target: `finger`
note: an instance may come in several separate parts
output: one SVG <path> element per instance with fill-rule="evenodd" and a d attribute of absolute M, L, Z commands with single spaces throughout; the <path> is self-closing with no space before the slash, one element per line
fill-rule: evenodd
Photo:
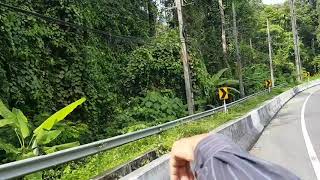
<path fill-rule="evenodd" d="M 186 160 L 176 157 L 172 157 L 170 160 L 170 176 L 172 180 L 189 180 L 189 172 L 188 172 L 190 168 L 189 164 Z"/>
<path fill-rule="evenodd" d="M 186 163 L 185 167 L 183 169 L 182 173 L 183 173 L 181 178 L 184 179 L 189 180 L 193 180 L 195 179 L 192 171 L 190 165 L 189 161 L 188 163 Z"/>
<path fill-rule="evenodd" d="M 183 170 L 186 166 L 186 162 L 187 163 L 185 160 L 172 156 L 170 158 L 170 174 L 171 180 L 180 180 L 180 172 L 182 168 Z"/>
<path fill-rule="evenodd" d="M 187 172 L 190 180 L 194 180 L 195 178 L 190 166 L 190 162 L 189 165 L 187 167 Z"/>
<path fill-rule="evenodd" d="M 179 171 L 179 174 L 180 180 L 194 180 L 194 177 L 192 172 L 191 171 L 189 163 L 188 163 L 185 167 L 180 170 L 182 171 Z"/>
<path fill-rule="evenodd" d="M 179 169 L 179 176 L 180 180 L 189 180 L 188 173 L 186 171 L 186 167 Z"/>
<path fill-rule="evenodd" d="M 184 174 L 186 175 L 182 175 L 180 178 L 180 180 L 190 180 L 188 176 L 189 175 Z"/>
<path fill-rule="evenodd" d="M 171 175 L 170 178 L 170 180 L 180 180 L 179 176 L 177 175 Z"/>

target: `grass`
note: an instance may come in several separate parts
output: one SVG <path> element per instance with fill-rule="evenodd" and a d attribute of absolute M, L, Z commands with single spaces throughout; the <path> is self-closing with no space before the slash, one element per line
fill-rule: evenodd
<path fill-rule="evenodd" d="M 118 147 L 108 151 L 97 154 L 76 162 L 69 163 L 61 168 L 59 171 L 59 177 L 55 176 L 54 178 L 69 180 L 78 179 L 89 179 L 123 164 L 145 153 L 155 149 L 161 149 L 161 154 L 164 154 L 170 151 L 171 145 L 177 140 L 181 138 L 208 132 L 229 121 L 241 117 L 264 102 L 288 89 L 288 88 L 278 88 L 273 90 L 270 94 L 266 94 L 255 97 L 243 103 L 229 109 L 228 115 L 222 112 L 214 114 L 214 115 L 199 121 L 182 124 L 174 128 L 168 130 L 157 135 L 155 135 Z M 48 170 L 46 175 L 52 175 L 54 170 Z M 53 173 L 57 175 L 57 172 Z"/>

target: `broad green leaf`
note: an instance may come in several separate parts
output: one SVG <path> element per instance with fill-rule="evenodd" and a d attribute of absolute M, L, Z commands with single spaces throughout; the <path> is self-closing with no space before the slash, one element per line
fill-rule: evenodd
<path fill-rule="evenodd" d="M 234 88 L 230 87 L 227 88 L 229 89 L 239 94 L 240 94 L 240 91 Z"/>
<path fill-rule="evenodd" d="M 42 145 L 50 143 L 50 142 L 59 136 L 61 132 L 60 130 L 56 130 L 48 131 L 41 129 L 37 135 L 36 136 L 36 140 L 38 145 Z"/>
<path fill-rule="evenodd" d="M 48 154 L 53 153 L 58 151 L 74 147 L 78 146 L 81 144 L 78 142 L 71 142 L 73 143 L 68 143 L 54 146 L 50 147 L 44 147 L 43 149 L 47 155 Z"/>
<path fill-rule="evenodd" d="M 12 119 L 10 118 L 14 117 L 14 115 L 4 104 L 0 99 L 0 114 L 3 118 L 8 119 Z"/>
<path fill-rule="evenodd" d="M 34 131 L 35 134 L 37 134 L 39 133 L 41 129 L 49 130 L 57 123 L 62 120 L 69 114 L 78 106 L 82 104 L 82 103 L 86 101 L 86 98 L 82 98 L 69 105 L 55 113 L 51 116 L 45 121 L 37 128 Z"/>
<path fill-rule="evenodd" d="M 30 135 L 30 131 L 28 125 L 28 121 L 24 114 L 23 114 L 21 110 L 14 108 L 13 108 L 12 112 L 15 114 L 16 118 L 16 119 L 18 123 L 17 125 L 24 139 Z"/>
<path fill-rule="evenodd" d="M 11 144 L 7 143 L 0 139 L 0 149 L 2 149 L 7 153 L 19 154 L 20 153 L 19 149 L 14 146 Z"/>
<path fill-rule="evenodd" d="M 5 127 L 3 126 L 9 125 L 13 123 L 10 119 L 2 119 L 4 120 L 0 120 L 0 127 Z"/>
<path fill-rule="evenodd" d="M 223 68 L 225 69 L 221 69 L 221 70 L 212 76 L 216 79 L 220 79 L 220 78 L 223 74 L 225 72 L 229 69 L 227 68 Z"/>

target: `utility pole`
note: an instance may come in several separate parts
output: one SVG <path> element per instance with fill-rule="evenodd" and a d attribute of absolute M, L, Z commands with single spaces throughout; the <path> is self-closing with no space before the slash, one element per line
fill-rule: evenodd
<path fill-rule="evenodd" d="M 191 89 L 191 84 L 190 71 L 188 59 L 188 55 L 187 51 L 186 42 L 183 31 L 184 31 L 183 18 L 182 13 L 182 9 L 181 0 L 175 0 L 176 5 L 179 24 L 179 30 L 181 45 L 181 57 L 183 62 L 184 76 L 185 86 L 187 102 L 188 109 L 189 115 L 194 114 L 194 104 L 193 93 Z"/>
<path fill-rule="evenodd" d="M 291 19 L 292 27 L 293 36 L 294 40 L 294 44 L 295 60 L 297 75 L 297 80 L 299 83 L 302 79 L 301 78 L 301 69 L 300 54 L 298 36 L 296 21 L 295 4 L 295 0 L 289 0 L 290 6 Z"/>
<path fill-rule="evenodd" d="M 221 33 L 222 41 L 223 55 L 223 59 L 226 65 L 226 66 L 229 70 L 231 73 L 231 68 L 229 62 L 228 62 L 227 45 L 226 39 L 225 22 L 225 18 L 223 2 L 222 0 L 218 0 L 219 4 L 220 13 L 221 21 L 221 29 L 222 35 Z"/>
<path fill-rule="evenodd" d="M 237 61 L 238 73 L 239 80 L 240 96 L 243 97 L 245 96 L 244 89 L 242 73 L 242 66 L 240 52 L 238 40 L 238 35 L 236 15 L 235 6 L 233 1 L 232 3 L 233 21 L 233 33 L 235 42 L 236 50 Z"/>
<path fill-rule="evenodd" d="M 274 74 L 273 67 L 272 52 L 271 37 L 270 32 L 270 28 L 269 21 L 267 18 L 267 31 L 268 37 L 269 53 L 270 69 L 270 74 L 272 83 L 272 87 L 274 87 L 275 82 L 274 81 Z"/>

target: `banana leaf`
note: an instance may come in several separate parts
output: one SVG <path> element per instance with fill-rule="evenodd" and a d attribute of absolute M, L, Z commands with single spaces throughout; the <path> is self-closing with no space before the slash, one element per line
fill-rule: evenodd
<path fill-rule="evenodd" d="M 17 123 L 16 122 L 17 129 L 18 127 L 20 131 L 23 138 L 24 139 L 30 135 L 30 131 L 28 125 L 28 121 L 26 117 L 22 112 L 21 110 L 15 108 L 14 107 L 12 111 L 13 113 L 16 117 Z"/>
<path fill-rule="evenodd" d="M 212 76 L 212 77 L 216 80 L 220 79 L 224 72 L 225 72 L 229 69 L 227 68 L 223 68 L 225 69 L 222 69 L 218 72 Z"/>
<path fill-rule="evenodd" d="M 0 114 L 3 118 L 8 119 L 12 119 L 10 118 L 14 117 L 14 115 L 4 104 L 0 99 Z"/>
<path fill-rule="evenodd" d="M 239 94 L 240 94 L 240 91 L 232 87 L 228 87 L 229 90 L 230 88 L 230 90 Z"/>
<path fill-rule="evenodd" d="M 0 101 L 0 115 L 6 119 L 0 121 L 0 127 L 7 125 L 15 126 L 13 127 L 19 129 L 20 133 L 23 138 L 24 139 L 30 135 L 30 131 L 28 125 L 28 121 L 24 114 L 23 114 L 21 110 L 14 108 L 13 108 L 12 112 L 7 108 L 1 100 Z"/>
<path fill-rule="evenodd" d="M 4 119 L 0 120 L 0 127 L 5 127 L 3 126 L 9 125 L 13 123 L 10 119 Z"/>
<path fill-rule="evenodd" d="M 42 145 L 50 143 L 51 141 L 55 139 L 60 135 L 61 131 L 59 130 L 54 130 L 48 131 L 41 129 L 37 135 L 36 136 L 36 140 L 38 145 Z"/>
<path fill-rule="evenodd" d="M 0 149 L 2 149 L 7 153 L 11 153 L 16 154 L 16 155 L 20 153 L 19 149 L 14 146 L 11 144 L 7 143 L 1 139 L 0 140 Z"/>
<path fill-rule="evenodd" d="M 34 130 L 34 134 L 39 134 L 41 129 L 49 130 L 57 123 L 62 120 L 69 114 L 78 106 L 82 104 L 82 103 L 86 101 L 86 98 L 82 98 L 69 105 L 55 113 L 51 116 L 45 121 L 37 128 Z"/>

